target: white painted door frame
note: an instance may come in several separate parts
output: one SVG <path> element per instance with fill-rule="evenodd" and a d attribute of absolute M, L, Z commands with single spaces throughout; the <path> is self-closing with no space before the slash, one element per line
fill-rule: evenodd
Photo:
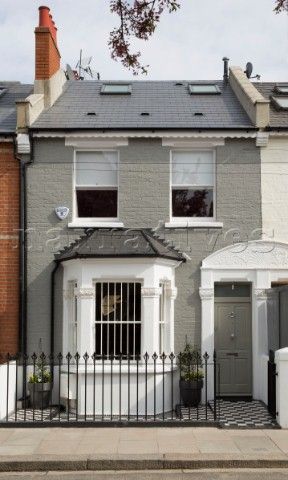
<path fill-rule="evenodd" d="M 253 397 L 267 403 L 267 370 L 268 350 L 267 327 L 267 300 L 266 289 L 271 288 L 271 282 L 288 279 L 288 244 L 259 240 L 261 241 L 248 242 L 229 246 L 210 255 L 202 262 L 200 295 L 202 305 L 201 310 L 202 318 L 201 322 L 202 334 L 202 353 L 207 352 L 212 356 L 214 351 L 214 282 L 250 282 L 252 291 L 252 353 L 253 373 L 252 377 L 253 387 Z M 213 395 L 213 383 L 209 383 L 209 395 L 211 399 Z"/>

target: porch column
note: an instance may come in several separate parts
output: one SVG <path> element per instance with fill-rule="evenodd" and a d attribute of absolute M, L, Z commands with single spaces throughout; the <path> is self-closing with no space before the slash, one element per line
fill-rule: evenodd
<path fill-rule="evenodd" d="M 161 293 L 161 288 L 157 287 L 141 287 L 142 307 L 142 343 L 141 341 L 142 354 L 148 352 L 150 358 L 154 352 L 159 353 L 159 320 L 160 306 L 159 302 Z"/>
<path fill-rule="evenodd" d="M 268 349 L 267 326 L 267 293 L 266 289 L 259 289 L 257 287 L 254 291 L 254 296 L 255 300 L 254 305 L 255 319 L 254 326 L 252 323 L 253 335 L 253 397 L 267 403 L 267 363 Z"/>
<path fill-rule="evenodd" d="M 77 306 L 78 334 L 78 346 L 77 344 L 78 353 L 82 356 L 87 352 L 90 357 L 94 351 L 94 314 L 93 316 L 95 301 L 95 289 L 93 288 L 82 287 L 75 289 L 75 294 L 77 297 Z"/>
<path fill-rule="evenodd" d="M 201 300 L 201 349 L 203 354 L 207 352 L 212 360 L 213 356 L 214 350 L 214 288 L 199 288 L 199 293 Z"/>
<path fill-rule="evenodd" d="M 203 356 L 207 352 L 209 356 L 208 362 L 207 381 L 207 398 L 211 400 L 214 398 L 214 385 L 213 364 L 214 342 L 214 288 L 200 288 L 199 293 L 201 300 L 201 351 Z M 205 393 L 203 388 L 202 393 L 202 401 L 204 401 L 204 397 Z"/>

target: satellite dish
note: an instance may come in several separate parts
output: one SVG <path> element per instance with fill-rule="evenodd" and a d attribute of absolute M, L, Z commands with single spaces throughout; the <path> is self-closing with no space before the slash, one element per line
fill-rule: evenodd
<path fill-rule="evenodd" d="M 66 67 L 66 75 L 69 81 L 70 80 L 76 80 L 75 75 L 75 73 L 69 64 L 67 64 Z"/>
<path fill-rule="evenodd" d="M 78 62 L 76 66 L 77 69 L 80 65 L 82 69 L 85 69 L 90 66 L 90 64 L 92 60 L 92 56 L 89 57 L 81 58 Z"/>
<path fill-rule="evenodd" d="M 246 69 L 244 73 L 245 73 L 248 79 L 250 79 L 253 71 L 253 64 L 250 62 L 249 61 L 246 65 Z"/>
<path fill-rule="evenodd" d="M 82 55 L 82 48 L 80 51 L 80 57 L 78 63 L 77 61 L 76 69 L 79 71 L 77 72 L 78 76 L 76 79 L 85 80 L 87 77 L 92 79 L 97 78 L 99 81 L 100 77 L 100 74 L 92 68 L 91 64 L 93 57 L 91 56 L 83 58 Z"/>

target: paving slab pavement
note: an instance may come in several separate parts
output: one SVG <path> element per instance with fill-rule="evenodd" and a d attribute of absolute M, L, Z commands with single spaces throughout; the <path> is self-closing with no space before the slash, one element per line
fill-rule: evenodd
<path fill-rule="evenodd" d="M 288 430 L 226 430 L 215 428 L 180 427 L 132 428 L 67 428 L 50 427 L 46 428 L 0 428 L 0 472 L 17 471 L 80 470 L 146 470 L 216 468 L 236 468 L 247 467 L 256 468 L 275 467 L 288 468 Z"/>
<path fill-rule="evenodd" d="M 119 480 L 247 480 L 247 478 L 250 480 L 284 480 L 288 478 L 288 470 L 284 469 L 272 469 L 268 470 L 248 469 L 226 470 L 221 469 L 219 470 L 187 470 L 157 471 L 140 472 L 138 471 L 115 471 L 115 470 L 103 472 L 46 472 L 12 473 L 0 474 L 0 480 L 4 479 L 11 480 L 84 480 L 110 480 L 111 478 Z"/>

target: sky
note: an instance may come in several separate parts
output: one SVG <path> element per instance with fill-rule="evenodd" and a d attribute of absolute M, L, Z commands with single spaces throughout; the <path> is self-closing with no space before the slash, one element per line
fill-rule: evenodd
<path fill-rule="evenodd" d="M 261 74 L 261 81 L 288 81 L 288 15 L 284 13 L 277 15 L 273 12 L 274 0 L 179 0 L 182 8 L 176 13 L 164 15 L 153 37 L 147 42 L 133 42 L 135 49 L 141 49 L 143 63 L 149 65 L 148 76 L 139 75 L 138 79 L 164 80 L 169 79 L 217 80 L 222 78 L 223 72 L 222 56 L 230 57 L 230 65 L 237 65 L 244 68 L 248 60 L 254 64 L 254 74 Z M 58 30 L 58 42 L 64 68 L 68 62 L 74 68 L 82 48 L 84 57 L 93 56 L 93 68 L 100 72 L 102 79 L 132 79 L 133 75 L 120 64 L 111 59 L 108 45 L 109 33 L 118 23 L 118 17 L 110 13 L 108 0 L 47 0 L 46 5 L 50 7 Z M 0 56 L 1 60 L 0 73 L 0 80 L 17 80 L 25 83 L 34 81 L 34 29 L 38 22 L 38 8 L 42 3 L 38 0 L 0 0 Z"/>

